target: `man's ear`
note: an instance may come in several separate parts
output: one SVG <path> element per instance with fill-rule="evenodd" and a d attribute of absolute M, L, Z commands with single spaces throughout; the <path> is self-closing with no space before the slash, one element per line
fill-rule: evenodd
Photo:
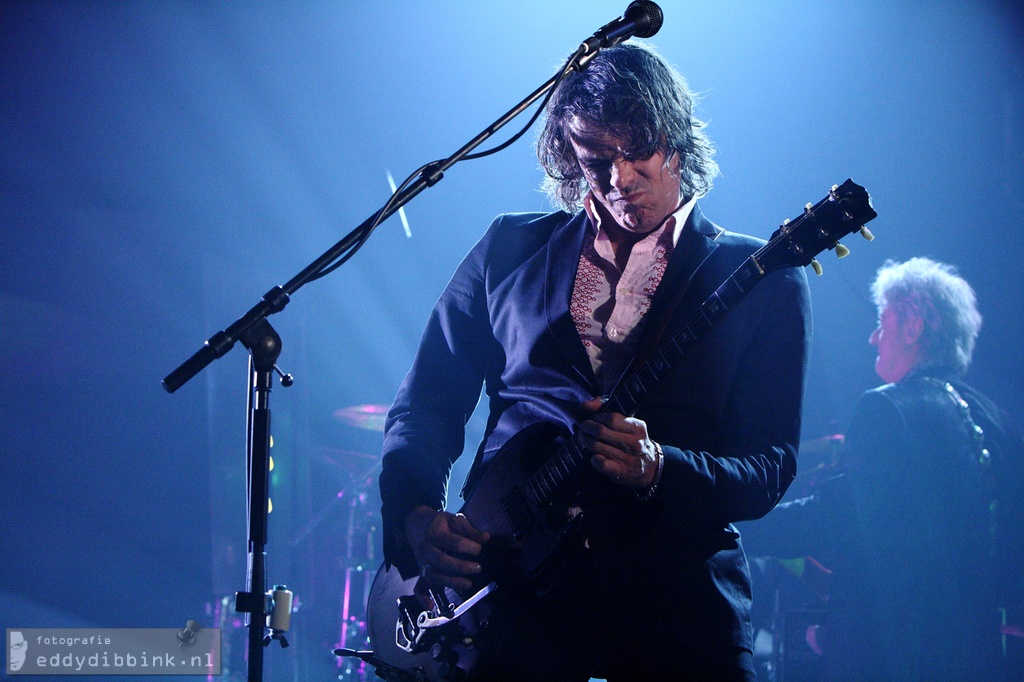
<path fill-rule="evenodd" d="M 923 332 L 924 323 L 923 318 L 919 315 L 911 314 L 904 322 L 901 326 L 902 341 L 907 345 L 914 345 L 918 343 Z"/>

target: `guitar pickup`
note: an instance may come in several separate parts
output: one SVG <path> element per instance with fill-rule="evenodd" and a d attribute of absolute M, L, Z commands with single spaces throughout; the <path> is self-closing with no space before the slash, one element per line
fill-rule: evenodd
<path fill-rule="evenodd" d="M 500 499 L 499 504 L 514 538 L 518 539 L 529 528 L 533 521 L 533 517 L 526 499 L 517 486 Z"/>

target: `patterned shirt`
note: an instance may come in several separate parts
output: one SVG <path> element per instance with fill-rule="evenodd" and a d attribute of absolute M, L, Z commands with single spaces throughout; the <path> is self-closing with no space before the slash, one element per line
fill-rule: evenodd
<path fill-rule="evenodd" d="M 570 312 L 604 394 L 611 390 L 637 351 L 643 327 L 642 322 L 657 288 L 661 281 L 679 235 L 695 203 L 695 198 L 688 201 L 658 227 L 635 243 L 623 270 L 619 271 L 607 232 L 601 228 L 601 216 L 596 209 L 594 196 L 587 195 L 584 205 L 590 219 L 579 262 L 570 307 Z"/>

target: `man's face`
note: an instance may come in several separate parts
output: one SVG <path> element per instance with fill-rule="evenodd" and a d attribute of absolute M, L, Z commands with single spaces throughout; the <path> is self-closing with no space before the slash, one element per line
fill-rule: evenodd
<path fill-rule="evenodd" d="M 879 377 L 888 383 L 896 382 L 908 373 L 917 360 L 917 341 L 910 342 L 907 333 L 907 327 L 911 320 L 906 320 L 902 323 L 898 322 L 897 313 L 887 306 L 880 312 L 878 325 L 871 335 L 869 341 L 878 348 L 875 370 Z"/>
<path fill-rule="evenodd" d="M 666 154 L 658 151 L 648 158 L 642 159 L 631 156 L 626 142 L 576 119 L 570 127 L 572 144 L 584 175 L 597 199 L 621 228 L 634 233 L 645 234 L 653 230 L 678 207 L 681 199 L 678 155 L 673 155 L 666 164 Z"/>

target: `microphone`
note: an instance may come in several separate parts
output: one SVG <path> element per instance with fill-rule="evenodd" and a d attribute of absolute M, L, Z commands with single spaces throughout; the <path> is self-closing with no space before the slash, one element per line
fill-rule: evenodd
<path fill-rule="evenodd" d="M 647 38 L 656 34 L 660 29 L 663 23 L 663 12 L 657 4 L 648 0 L 635 0 L 630 3 L 622 17 L 616 19 L 602 27 L 589 38 L 581 44 L 579 52 L 580 56 L 616 45 L 633 36 Z"/>

